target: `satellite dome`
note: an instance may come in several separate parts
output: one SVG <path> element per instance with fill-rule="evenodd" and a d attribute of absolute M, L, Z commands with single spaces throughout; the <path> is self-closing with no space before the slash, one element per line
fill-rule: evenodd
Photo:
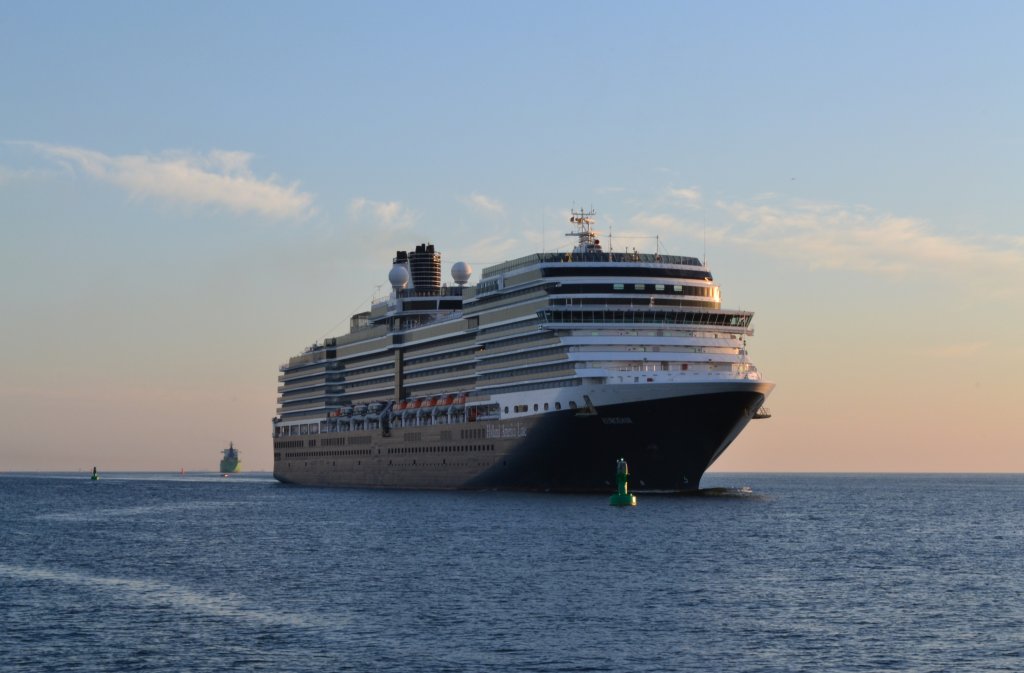
<path fill-rule="evenodd" d="M 410 278 L 410 272 L 403 264 L 395 264 L 388 274 L 389 281 L 393 289 L 397 291 L 406 287 Z"/>
<path fill-rule="evenodd" d="M 451 273 L 454 280 L 457 285 L 465 285 L 469 280 L 472 273 L 472 268 L 467 262 L 459 261 L 452 266 Z"/>

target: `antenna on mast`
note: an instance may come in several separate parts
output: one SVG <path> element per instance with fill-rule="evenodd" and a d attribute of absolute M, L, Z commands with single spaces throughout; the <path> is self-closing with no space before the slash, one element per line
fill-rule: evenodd
<path fill-rule="evenodd" d="M 707 258 L 706 253 L 706 212 L 704 218 L 703 244 L 703 264 L 705 267 L 707 266 L 706 261 Z"/>
<path fill-rule="evenodd" d="M 601 252 L 600 242 L 597 237 L 598 233 L 593 230 L 595 209 L 585 210 L 581 209 L 572 209 L 569 220 L 576 230 L 565 235 L 571 237 L 575 237 L 579 240 L 572 253 L 584 253 Z"/>

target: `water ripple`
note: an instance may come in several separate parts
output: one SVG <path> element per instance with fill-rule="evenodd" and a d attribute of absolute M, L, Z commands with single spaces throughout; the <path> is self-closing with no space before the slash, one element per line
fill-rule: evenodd
<path fill-rule="evenodd" d="M 329 621 L 314 615 L 271 611 L 253 606 L 231 594 L 220 596 L 198 592 L 188 588 L 151 579 L 137 579 L 97 576 L 66 570 L 58 570 L 35 567 L 20 567 L 0 563 L 0 575 L 25 582 L 53 582 L 80 587 L 101 592 L 114 597 L 119 602 L 128 602 L 143 606 L 170 608 L 177 611 L 245 621 L 267 626 L 281 626 L 326 629 L 332 629 L 350 620 L 334 617 Z"/>

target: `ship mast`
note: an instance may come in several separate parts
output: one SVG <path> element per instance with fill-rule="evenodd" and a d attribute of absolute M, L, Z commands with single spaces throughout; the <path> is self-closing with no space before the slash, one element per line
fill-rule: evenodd
<path fill-rule="evenodd" d="M 573 250 L 573 254 L 584 253 L 598 253 L 602 252 L 599 239 L 597 238 L 598 232 L 593 229 L 594 219 L 597 212 L 593 209 L 586 211 L 581 208 L 571 210 L 570 222 L 576 230 L 564 235 L 571 237 L 575 237 L 579 240 Z"/>

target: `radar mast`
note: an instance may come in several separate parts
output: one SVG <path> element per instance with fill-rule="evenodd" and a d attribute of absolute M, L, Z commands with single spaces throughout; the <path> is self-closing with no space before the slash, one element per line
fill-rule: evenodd
<path fill-rule="evenodd" d="M 583 253 L 598 253 L 602 252 L 597 232 L 593 228 L 596 212 L 593 208 L 586 212 L 583 208 L 571 210 L 570 222 L 576 229 L 565 236 L 575 237 L 579 240 L 572 252 L 576 254 Z"/>

